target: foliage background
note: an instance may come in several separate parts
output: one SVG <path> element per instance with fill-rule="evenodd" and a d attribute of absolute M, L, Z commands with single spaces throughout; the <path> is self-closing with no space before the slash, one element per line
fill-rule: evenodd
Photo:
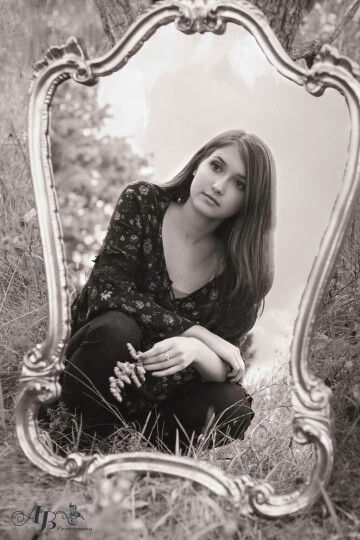
<path fill-rule="evenodd" d="M 54 175 L 58 190 L 68 268 L 68 278 L 74 291 L 84 284 L 92 266 L 92 260 L 98 252 L 117 198 L 125 185 L 141 176 L 141 172 L 147 163 L 146 159 L 134 153 L 126 139 L 102 134 L 101 130 L 108 115 L 106 108 L 98 106 L 97 97 L 97 87 L 84 87 L 70 81 L 60 86 L 53 103 L 51 123 L 51 147 Z"/>
<path fill-rule="evenodd" d="M 35 62 L 41 59 L 48 47 L 64 43 L 71 34 L 83 38 L 90 57 L 99 56 L 108 48 L 95 7 L 90 0 L 2 0 L 0 7 L 0 85 L 2 96 L 0 104 L 0 341 L 2 394 L 0 398 L 1 461 L 0 488 L 2 535 L 16 537 L 17 532 L 7 526 L 9 514 L 18 506 L 30 508 L 37 500 L 52 507 L 75 498 L 90 509 L 94 496 L 91 486 L 79 488 L 48 477 L 29 463 L 20 450 L 14 435 L 14 400 L 22 355 L 32 346 L 43 339 L 46 331 L 47 303 L 45 275 L 29 169 L 26 126 L 27 90 Z M 114 537 L 152 538 L 187 537 L 208 538 L 360 538 L 360 459 L 358 450 L 360 441 L 360 371 L 359 364 L 360 304 L 359 283 L 360 255 L 359 210 L 357 207 L 327 295 L 317 319 L 312 360 L 312 368 L 332 388 L 337 448 L 334 473 L 327 492 L 316 506 L 301 516 L 271 521 L 241 517 L 233 506 L 188 483 L 172 479 L 165 482 L 155 476 L 131 484 L 125 477 L 121 486 L 122 507 L 110 498 L 109 506 L 98 506 L 92 518 L 94 536 Z M 59 196 L 67 182 L 69 216 L 79 208 L 86 209 L 90 218 L 85 231 L 73 231 L 64 218 L 64 233 L 69 237 L 69 249 L 75 251 L 78 245 L 78 237 L 94 233 L 99 216 L 108 219 L 105 209 L 118 195 L 118 183 L 125 185 L 148 162 L 134 155 L 125 141 L 101 140 L 97 134 L 107 111 L 96 108 L 95 99 L 83 103 L 84 108 L 73 112 L 74 122 L 82 118 L 83 132 L 74 130 L 66 114 L 55 137 L 53 152 L 56 164 L 63 172 L 59 180 Z M 316 3 L 299 31 L 298 42 L 330 33 L 351 2 L 334 0 Z M 360 12 L 348 23 L 335 44 L 345 54 L 360 61 Z M 80 134 L 83 138 L 80 154 L 72 152 L 72 140 Z M 56 146 L 56 136 L 66 141 L 66 153 Z M 122 532 L 118 531 L 112 512 L 124 523 Z M 266 467 L 264 451 L 258 467 Z M 102 172 L 96 179 L 92 175 L 95 168 Z M 34 530 L 22 531 L 30 539 Z M 84 260 L 78 257 L 79 271 Z M 77 167 L 81 160 L 84 166 L 80 171 Z M 111 186 L 106 192 L 102 189 L 105 184 Z M 101 207 L 95 205 L 98 200 L 103 201 Z"/>

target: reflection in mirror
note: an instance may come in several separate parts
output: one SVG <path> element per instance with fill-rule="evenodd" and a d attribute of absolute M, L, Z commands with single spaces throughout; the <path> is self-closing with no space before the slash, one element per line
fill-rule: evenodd
<path fill-rule="evenodd" d="M 341 184 L 349 136 L 349 124 L 345 101 L 330 89 L 318 100 L 278 74 L 249 34 L 231 24 L 223 37 L 212 34 L 185 36 L 170 26 L 161 29 L 120 71 L 100 80 L 95 87 L 84 87 L 71 81 L 63 83 L 57 90 L 51 110 L 51 149 L 65 242 L 67 272 L 73 306 L 72 335 L 67 351 L 63 398 L 42 416 L 55 451 L 61 453 L 78 449 L 108 453 L 146 449 L 185 453 L 196 458 L 212 460 L 229 472 L 269 480 L 277 491 L 290 491 L 307 479 L 313 464 L 312 446 L 301 447 L 292 440 L 290 391 L 288 373 L 291 339 L 300 299 Z M 203 305 L 210 305 L 215 321 L 226 295 L 215 285 L 236 283 L 227 272 L 229 256 L 213 230 L 226 218 L 251 206 L 255 196 L 254 229 L 264 231 L 256 236 L 248 219 L 240 230 L 239 241 L 231 244 L 242 262 L 236 265 L 244 287 L 235 311 L 238 332 L 225 334 L 226 316 L 210 327 L 212 335 L 199 334 Z M 124 341 L 144 352 L 168 336 L 159 352 L 142 359 L 147 374 L 143 382 L 141 368 L 137 373 L 140 385 L 123 383 L 121 404 L 109 391 L 109 375 L 119 379 L 106 362 L 133 361 Z M 246 136 L 239 142 L 220 147 L 194 164 L 190 158 L 212 138 L 233 129 L 255 134 L 267 147 Z M 217 331 L 235 344 L 239 342 L 246 369 L 242 381 L 223 384 L 228 361 L 242 363 L 232 347 L 214 337 Z M 164 184 L 177 176 L 189 161 L 195 166 L 187 171 L 194 182 L 191 191 L 164 191 Z M 265 306 L 255 323 L 251 318 L 247 291 L 255 281 L 259 301 L 266 292 Z M 103 425 L 89 431 L 71 411 L 78 398 L 89 406 L 88 423 Z M 112 225 L 97 263 L 99 271 L 89 287 L 84 289 L 113 215 Z M 271 200 L 273 224 L 266 235 L 266 202 Z M 179 368 L 166 376 L 152 375 L 165 366 Z M 276 161 L 276 190 L 270 164 L 270 153 Z M 101 378 L 108 395 L 93 391 Z M 248 185 L 252 166 L 258 188 Z M 261 170 L 269 188 L 259 188 Z M 250 261 L 250 278 L 246 281 L 246 261 Z M 220 207 L 205 194 L 223 202 Z M 147 341 L 139 334 L 147 327 Z M 185 331 L 186 339 L 173 339 Z M 110 348 L 107 333 L 114 335 Z M 176 410 L 182 427 L 173 418 Z"/>

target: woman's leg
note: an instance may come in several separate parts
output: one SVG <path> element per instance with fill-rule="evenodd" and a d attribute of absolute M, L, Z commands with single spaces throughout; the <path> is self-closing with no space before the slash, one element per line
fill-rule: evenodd
<path fill-rule="evenodd" d="M 172 398 L 163 402 L 161 411 L 165 419 L 164 430 L 164 442 L 174 450 L 176 429 L 178 429 L 180 442 L 183 447 L 187 447 L 191 438 L 195 444 L 198 436 L 206 431 L 205 436 L 213 430 L 214 438 L 210 437 L 217 447 L 227 443 L 232 439 L 243 439 L 246 430 L 249 426 L 254 415 L 251 407 L 252 399 L 239 384 L 227 382 L 196 382 L 178 388 Z"/>
<path fill-rule="evenodd" d="M 88 430 L 95 432 L 103 436 L 113 431 L 116 420 L 120 423 L 112 407 L 121 412 L 121 405 L 112 395 L 109 388 L 109 377 L 114 375 L 113 369 L 117 361 L 133 361 L 125 343 L 130 342 L 137 350 L 140 345 L 141 333 L 138 325 L 134 319 L 119 311 L 108 311 L 90 321 L 74 334 L 69 342 L 66 352 L 67 361 L 63 378 L 63 390 L 62 399 L 69 410 L 80 412 Z"/>

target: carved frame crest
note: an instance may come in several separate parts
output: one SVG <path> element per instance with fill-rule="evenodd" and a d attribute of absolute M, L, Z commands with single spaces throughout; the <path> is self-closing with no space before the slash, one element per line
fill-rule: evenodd
<path fill-rule="evenodd" d="M 332 421 L 329 401 L 330 391 L 321 380 L 311 375 L 308 368 L 309 345 L 317 308 L 330 278 L 360 186 L 360 85 L 355 77 L 360 75 L 359 67 L 329 46 L 324 46 L 310 69 L 303 68 L 293 62 L 284 50 L 261 12 L 247 1 L 195 0 L 160 1 L 135 21 L 120 41 L 106 55 L 90 61 L 76 38 L 70 38 L 65 46 L 49 48 L 42 62 L 37 63 L 31 85 L 29 112 L 29 148 L 32 177 L 43 248 L 48 292 L 48 329 L 46 339 L 25 354 L 23 363 L 16 408 L 17 435 L 24 453 L 35 465 L 55 476 L 82 481 L 94 472 L 110 475 L 117 471 L 154 471 L 190 479 L 206 486 L 218 494 L 232 497 L 238 504 L 240 513 L 256 512 L 263 515 L 275 517 L 296 512 L 313 503 L 329 480 L 333 463 Z M 174 22 L 179 31 L 187 34 L 211 32 L 221 34 L 225 32 L 227 23 L 233 23 L 243 27 L 253 36 L 271 64 L 286 78 L 303 87 L 311 94 L 320 96 L 327 87 L 334 88 L 346 98 L 351 124 L 348 158 L 342 186 L 333 209 L 330 222 L 325 232 L 301 301 L 293 335 L 290 363 L 294 415 L 293 424 L 294 436 L 298 442 L 305 444 L 313 443 L 316 450 L 316 462 L 310 482 L 292 493 L 285 495 L 276 494 L 270 484 L 244 476 L 232 478 L 213 465 L 184 457 L 144 452 L 125 453 L 103 457 L 76 453 L 61 457 L 53 453 L 40 439 L 36 419 L 40 402 L 52 402 L 60 396 L 59 375 L 64 368 L 63 351 L 69 332 L 70 310 L 61 224 L 53 178 L 49 136 L 49 109 L 56 87 L 71 76 L 76 82 L 88 85 L 95 84 L 97 79 L 120 69 L 160 27 Z"/>

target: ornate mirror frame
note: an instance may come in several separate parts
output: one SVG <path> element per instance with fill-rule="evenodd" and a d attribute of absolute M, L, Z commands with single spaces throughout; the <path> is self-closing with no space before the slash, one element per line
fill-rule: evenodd
<path fill-rule="evenodd" d="M 89 61 L 84 50 L 75 38 L 70 38 L 64 47 L 50 47 L 43 61 L 37 64 L 32 82 L 29 109 L 29 146 L 31 170 L 44 255 L 48 293 L 48 327 L 46 339 L 25 354 L 16 406 L 17 435 L 24 453 L 36 465 L 54 476 L 83 481 L 96 471 L 107 475 L 126 470 L 160 472 L 190 479 L 206 486 L 218 494 L 232 498 L 238 503 L 240 513 L 256 512 L 268 516 L 279 516 L 296 512 L 313 503 L 329 480 L 333 463 L 332 421 L 329 400 L 331 392 L 322 381 L 311 374 L 308 367 L 310 341 L 316 312 L 332 272 L 360 186 L 360 85 L 355 78 L 360 73 L 357 65 L 328 46 L 324 46 L 310 69 L 303 68 L 292 61 L 279 42 L 262 13 L 246 1 L 194 0 L 177 0 L 157 3 L 134 23 L 119 42 L 101 58 Z M 296 320 L 291 349 L 290 368 L 292 380 L 293 432 L 297 442 L 315 445 L 316 461 L 310 482 L 290 494 L 276 494 L 270 484 L 245 476 L 232 478 L 213 465 L 186 457 L 144 452 L 104 456 L 73 453 L 64 458 L 53 453 L 40 438 L 36 420 L 40 403 L 51 403 L 61 395 L 59 376 L 64 368 L 63 352 L 69 333 L 70 311 L 62 231 L 52 169 L 49 134 L 49 108 L 57 86 L 70 77 L 78 83 L 89 85 L 121 68 L 160 27 L 174 22 L 178 30 L 186 34 L 211 32 L 222 35 L 228 22 L 241 26 L 253 36 L 269 61 L 280 74 L 315 96 L 321 96 L 327 87 L 335 89 L 345 97 L 350 115 L 351 129 L 347 161 L 342 185 L 304 291 Z"/>

